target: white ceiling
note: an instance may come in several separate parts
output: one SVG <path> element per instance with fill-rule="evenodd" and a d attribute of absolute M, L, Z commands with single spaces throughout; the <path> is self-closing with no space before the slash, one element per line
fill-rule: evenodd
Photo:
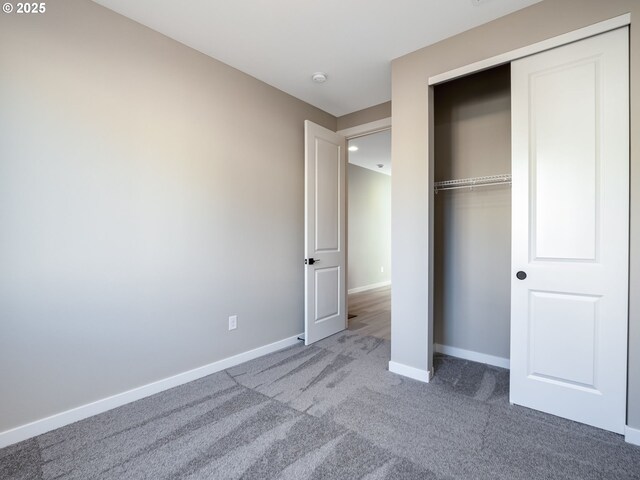
<path fill-rule="evenodd" d="M 443 39 L 533 4 L 541 0 L 237 0 L 93 0 L 100 4 L 242 71 L 334 115 L 339 116 L 391 100 L 391 60 Z M 315 85 L 310 76 L 318 70 L 328 74 L 328 82 Z"/>
<path fill-rule="evenodd" d="M 354 152 L 349 151 L 348 154 L 349 163 L 391 176 L 391 130 L 387 130 L 380 132 L 348 140 L 348 147 L 357 146 L 358 150 Z M 378 167 L 378 164 L 383 164 L 382 168 Z"/>

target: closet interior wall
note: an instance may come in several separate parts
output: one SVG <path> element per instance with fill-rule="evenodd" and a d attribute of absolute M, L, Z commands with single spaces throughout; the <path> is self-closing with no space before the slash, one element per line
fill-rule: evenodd
<path fill-rule="evenodd" d="M 511 185 L 497 185 L 464 189 L 439 191 L 435 196 L 434 243 L 434 338 L 437 347 L 445 346 L 509 359 L 510 337 L 511 194 Z M 436 86 L 434 91 L 435 137 L 435 182 L 439 181 L 511 173 L 511 146 L 510 67 L 508 64 Z"/>

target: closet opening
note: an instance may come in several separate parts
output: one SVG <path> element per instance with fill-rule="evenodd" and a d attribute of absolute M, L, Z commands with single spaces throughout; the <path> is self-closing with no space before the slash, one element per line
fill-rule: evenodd
<path fill-rule="evenodd" d="M 510 344 L 511 246 L 511 97 L 510 63 L 434 86 L 434 291 L 433 325 L 435 349 L 434 368 L 437 376 L 438 369 L 446 367 L 449 356 L 509 369 Z"/>
<path fill-rule="evenodd" d="M 618 433 L 626 432 L 627 385 L 629 228 L 629 28 L 619 28 L 596 35 L 590 29 L 580 41 L 572 40 L 553 48 L 513 53 L 511 64 L 443 84 L 430 77 L 430 113 L 432 118 L 430 162 L 433 191 L 430 206 L 430 252 L 434 260 L 430 276 L 433 299 L 428 336 L 435 351 L 434 374 L 443 379 L 470 396 L 487 400 L 508 395 L 509 402 Z M 443 355 L 455 356 L 481 363 L 468 362 Z"/>

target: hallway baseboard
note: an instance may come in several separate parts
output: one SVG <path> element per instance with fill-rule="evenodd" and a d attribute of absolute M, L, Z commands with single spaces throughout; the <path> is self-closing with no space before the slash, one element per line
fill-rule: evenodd
<path fill-rule="evenodd" d="M 383 281 L 385 282 L 381 282 L 351 289 L 348 290 L 348 294 L 358 293 L 383 287 L 391 285 L 391 281 Z"/>

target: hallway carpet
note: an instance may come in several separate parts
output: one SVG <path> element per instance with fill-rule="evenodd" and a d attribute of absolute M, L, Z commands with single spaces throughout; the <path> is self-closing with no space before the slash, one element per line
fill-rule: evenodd
<path fill-rule="evenodd" d="M 436 357 L 436 377 L 427 385 L 387 372 L 390 350 L 389 341 L 345 331 L 311 346 L 295 346 L 0 450 L 0 479 L 344 479 L 576 479 L 640 479 L 640 448 L 625 444 L 621 436 L 508 404 L 508 371 L 444 356 Z"/>

